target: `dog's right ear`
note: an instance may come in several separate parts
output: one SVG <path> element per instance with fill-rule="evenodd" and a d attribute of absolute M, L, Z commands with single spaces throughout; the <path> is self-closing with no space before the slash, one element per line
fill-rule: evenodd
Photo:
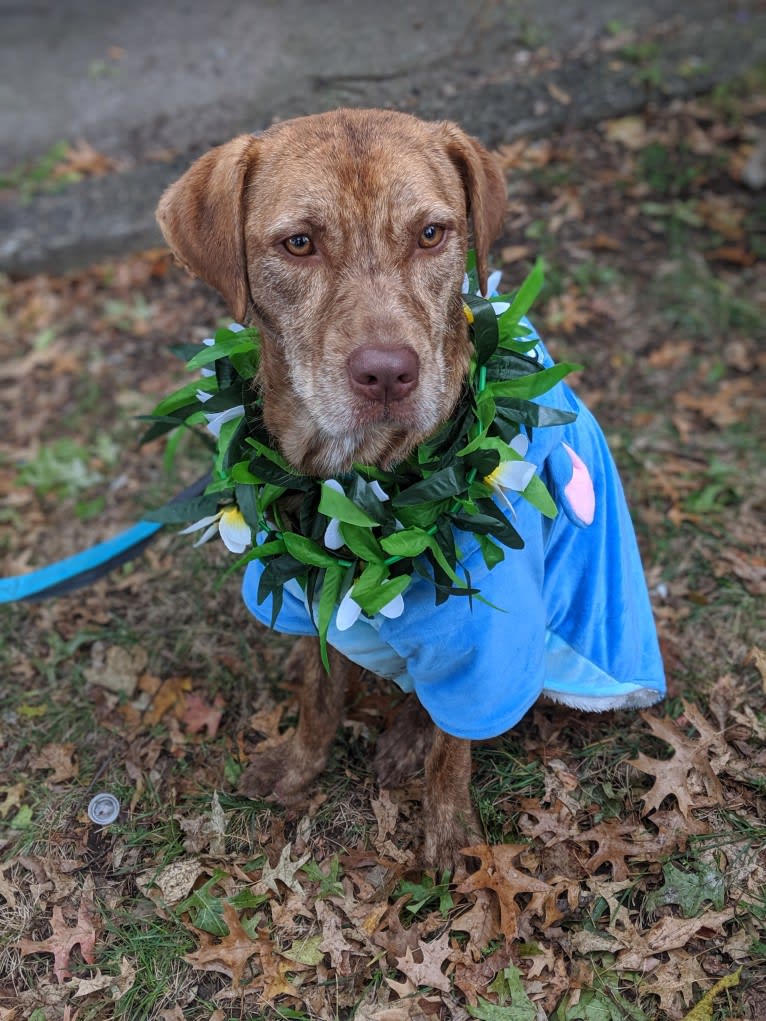
<path fill-rule="evenodd" d="M 183 176 L 166 190 L 160 200 L 156 215 L 163 234 L 173 253 L 186 268 L 219 291 L 226 301 L 235 319 L 241 323 L 245 319 L 250 298 L 244 238 L 244 194 L 249 175 L 255 167 L 259 141 L 253 135 L 241 135 L 229 142 L 211 150 L 193 163 Z"/>

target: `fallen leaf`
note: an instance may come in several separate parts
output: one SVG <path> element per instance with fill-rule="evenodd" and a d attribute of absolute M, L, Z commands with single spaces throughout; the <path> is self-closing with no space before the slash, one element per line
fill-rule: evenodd
<path fill-rule="evenodd" d="M 72 980 L 77 985 L 73 997 L 80 997 L 88 995 L 94 992 L 109 991 L 114 1002 L 118 1001 L 135 985 L 136 971 L 127 958 L 123 957 L 121 963 L 120 974 L 116 976 L 112 975 L 102 975 L 98 968 L 95 976 L 85 979 L 79 977 Z"/>
<path fill-rule="evenodd" d="M 197 970 L 221 972 L 232 979 L 235 988 L 240 988 L 250 959 L 260 952 L 259 944 L 243 928 L 236 910 L 230 903 L 224 901 L 223 910 L 224 921 L 228 930 L 227 935 L 219 940 L 202 931 L 198 933 L 202 943 L 198 950 L 184 956 L 184 960 Z"/>
<path fill-rule="evenodd" d="M 408 947 L 404 956 L 397 959 L 397 968 L 417 987 L 425 986 L 440 989 L 446 992 L 450 991 L 451 986 L 449 978 L 442 972 L 442 965 L 451 958 L 451 950 L 449 946 L 450 933 L 448 929 L 439 938 L 429 942 L 421 941 L 415 951 Z"/>
<path fill-rule="evenodd" d="M 19 783 L 14 785 L 0 788 L 0 791 L 4 796 L 0 805 L 0 818 L 5 819 L 13 809 L 19 807 L 26 788 L 24 783 Z"/>
<path fill-rule="evenodd" d="M 760 674 L 762 687 L 764 694 L 766 694 L 766 653 L 757 646 L 753 646 L 749 652 L 745 660 L 746 664 L 753 663 Z"/>
<path fill-rule="evenodd" d="M 41 748 L 38 754 L 30 758 L 30 765 L 35 769 L 45 770 L 49 769 L 53 771 L 48 778 L 49 783 L 60 783 L 75 778 L 79 775 L 79 767 L 75 759 L 76 747 L 72 742 L 46 744 Z"/>
<path fill-rule="evenodd" d="M 326 902 L 319 900 L 315 904 L 316 915 L 322 930 L 321 940 L 319 947 L 325 953 L 329 954 L 332 968 L 340 975 L 348 975 L 352 973 L 349 962 L 349 958 L 354 948 L 347 940 L 343 934 L 340 918 Z"/>
<path fill-rule="evenodd" d="M 221 807 L 217 792 L 214 791 L 211 801 L 211 813 L 194 816 L 185 816 L 179 813 L 174 816 L 178 821 L 181 828 L 185 832 L 184 849 L 191 854 L 198 854 L 206 851 L 212 855 L 219 857 L 225 854 L 226 844 L 225 838 L 226 830 L 226 816 Z"/>
<path fill-rule="evenodd" d="M 643 117 L 638 115 L 631 115 L 607 121 L 602 127 L 606 138 L 609 142 L 618 142 L 630 150 L 635 151 L 645 148 L 649 141 L 647 131 L 646 123 Z"/>
<path fill-rule="evenodd" d="M 191 677 L 173 677 L 164 681 L 154 696 L 151 706 L 144 714 L 144 721 L 147 726 L 155 726 L 168 711 L 177 709 L 185 704 L 184 694 L 192 689 Z"/>
<path fill-rule="evenodd" d="M 224 710 L 224 702 L 220 696 L 216 696 L 212 707 L 199 695 L 192 693 L 186 697 L 181 717 L 181 721 L 189 734 L 197 734 L 204 729 L 207 733 L 207 739 L 212 740 L 216 736 Z"/>
<path fill-rule="evenodd" d="M 268 888 L 275 893 L 279 893 L 277 881 L 281 882 L 289 889 L 303 895 L 303 889 L 299 881 L 295 878 L 296 874 L 311 857 L 308 853 L 295 862 L 291 861 L 290 856 L 292 844 L 288 842 L 282 849 L 276 866 L 272 869 L 268 864 L 264 866 L 261 876 L 254 888 L 255 892 L 262 893 Z"/>
<path fill-rule="evenodd" d="M 629 764 L 643 772 L 655 777 L 654 786 L 642 797 L 644 802 L 644 815 L 659 808 L 665 798 L 671 796 L 675 798 L 684 817 L 690 819 L 692 807 L 702 807 L 721 802 L 724 798 L 720 782 L 710 763 L 710 750 L 721 750 L 722 740 L 718 733 L 714 733 L 694 705 L 685 702 L 684 709 L 686 717 L 698 731 L 699 739 L 688 738 L 681 732 L 679 724 L 647 713 L 640 714 L 655 735 L 668 743 L 674 750 L 673 756 L 666 760 L 653 759 L 640 752 L 635 760 L 629 760 Z"/>
<path fill-rule="evenodd" d="M 461 854 L 480 859 L 480 867 L 457 887 L 459 893 L 468 893 L 481 889 L 490 889 L 496 894 L 500 907 L 500 928 L 509 942 L 517 938 L 519 917 L 523 914 L 536 913 L 540 907 L 539 897 L 550 892 L 549 885 L 515 868 L 512 862 L 526 849 L 526 845 L 486 845 L 482 844 L 463 849 Z M 514 899 L 521 894 L 533 894 L 532 899 L 522 910 Z"/>
<path fill-rule="evenodd" d="M 766 595 L 766 560 L 753 551 L 743 551 L 730 547 L 719 549 L 718 558 L 714 566 L 715 577 L 726 577 L 733 573 L 751 595 L 758 596 Z"/>
<path fill-rule="evenodd" d="M 673 849 L 662 835 L 654 836 L 630 823 L 623 823 L 618 820 L 609 820 L 576 835 L 571 839 L 580 844 L 597 843 L 597 849 L 584 864 L 584 868 L 591 873 L 607 862 L 611 867 L 613 881 L 620 881 L 628 878 L 630 871 L 627 859 L 631 858 L 640 861 L 649 861 L 657 858 Z"/>
<path fill-rule="evenodd" d="M 64 918 L 62 908 L 58 905 L 53 908 L 51 922 L 52 935 L 41 941 L 22 939 L 18 945 L 22 956 L 41 953 L 49 953 L 54 955 L 54 973 L 59 983 L 70 977 L 69 960 L 74 947 L 79 945 L 84 962 L 92 964 L 95 960 L 95 943 L 96 935 L 92 905 L 83 893 L 78 911 L 77 920 L 74 926 L 69 927 Z"/>
<path fill-rule="evenodd" d="M 555 101 L 563 105 L 570 105 L 572 101 L 571 95 L 551 81 L 547 83 L 547 91 Z"/>
<path fill-rule="evenodd" d="M 151 871 L 148 876 L 138 881 L 139 888 L 146 892 L 149 887 L 155 884 L 160 890 L 165 904 L 171 906 L 185 899 L 191 892 L 197 880 L 204 871 L 202 864 L 197 858 L 186 858 L 172 863 L 161 870 L 156 875 Z"/>
<path fill-rule="evenodd" d="M 83 669 L 83 673 L 88 683 L 99 686 L 118 694 L 124 694 L 130 697 L 134 695 L 140 675 L 144 672 L 148 659 L 148 654 L 140 645 L 127 648 L 120 646 L 105 647 L 102 642 L 95 642 L 91 651 L 92 665 Z"/>
<path fill-rule="evenodd" d="M 686 1015 L 683 1021 L 712 1021 L 713 1013 L 713 1001 L 718 994 L 724 990 L 739 984 L 742 970 L 741 966 L 733 973 L 720 979 L 703 997 L 701 1001 Z"/>
<path fill-rule="evenodd" d="M 661 1008 L 671 1017 L 678 1016 L 677 1001 L 679 995 L 685 1004 L 692 1003 L 695 985 L 703 988 L 710 979 L 700 964 L 697 956 L 688 954 L 682 949 L 669 951 L 667 961 L 660 964 L 650 975 L 645 977 L 646 990 L 659 997 Z"/>

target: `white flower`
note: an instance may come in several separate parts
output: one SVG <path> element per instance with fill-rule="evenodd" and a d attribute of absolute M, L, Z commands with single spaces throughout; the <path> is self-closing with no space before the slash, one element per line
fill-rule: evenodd
<path fill-rule="evenodd" d="M 237 405 L 217 413 L 210 414 L 204 413 L 207 420 L 207 428 L 215 438 L 219 438 L 221 429 L 224 423 L 243 416 L 245 412 L 244 405 Z M 196 396 L 201 403 L 205 403 L 215 395 L 198 389 Z"/>
<path fill-rule="evenodd" d="M 215 514 L 204 517 L 181 531 L 179 534 L 187 534 L 206 529 L 194 544 L 196 548 L 218 533 L 229 551 L 238 554 L 242 554 L 252 541 L 251 531 L 238 507 L 232 505 Z"/>
<path fill-rule="evenodd" d="M 519 455 L 519 459 L 509 459 L 501 462 L 496 469 L 483 479 L 506 504 L 510 509 L 511 505 L 505 492 L 523 492 L 531 481 L 536 471 L 536 465 L 524 459 L 530 443 L 525 435 L 519 434 L 508 445 Z"/>
<path fill-rule="evenodd" d="M 362 612 L 361 606 L 352 597 L 353 588 L 349 590 L 339 604 L 336 616 L 336 627 L 338 631 L 346 631 L 355 624 Z M 382 616 L 391 619 L 401 616 L 404 610 L 404 602 L 402 594 L 398 594 L 379 611 Z"/>
<path fill-rule="evenodd" d="M 335 551 L 341 549 L 345 544 L 341 531 L 341 521 L 336 518 L 331 518 L 326 528 L 323 541 L 327 548 Z M 365 485 L 370 489 L 381 502 L 389 501 L 389 496 L 382 488 L 376 479 Z M 326 479 L 324 485 L 342 495 L 345 495 L 342 485 L 336 479 Z"/>

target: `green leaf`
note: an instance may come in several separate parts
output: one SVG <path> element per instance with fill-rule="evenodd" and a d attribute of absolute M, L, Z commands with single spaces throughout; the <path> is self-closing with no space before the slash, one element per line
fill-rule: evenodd
<path fill-rule="evenodd" d="M 558 513 L 558 509 L 545 484 L 538 475 L 534 475 L 530 482 L 520 495 L 545 516 L 551 519 L 555 518 Z"/>
<path fill-rule="evenodd" d="M 331 518 L 336 518 L 339 522 L 360 526 L 373 527 L 379 523 L 362 510 L 347 497 L 326 484 L 322 482 L 321 491 L 321 496 L 319 504 L 319 512 Z"/>
<path fill-rule="evenodd" d="M 453 466 L 436 472 L 427 478 L 410 486 L 393 498 L 392 503 L 393 508 L 406 507 L 434 500 L 439 500 L 459 494 L 465 485 L 465 479 L 464 472 L 461 466 Z"/>
<path fill-rule="evenodd" d="M 259 484 L 261 480 L 250 471 L 249 465 L 249 461 L 240 461 L 233 465 L 230 471 L 230 477 L 234 482 L 252 486 Z"/>
<path fill-rule="evenodd" d="M 473 321 L 470 326 L 476 357 L 476 361 L 479 366 L 486 364 L 494 353 L 498 345 L 499 340 L 498 319 L 494 308 L 491 302 L 477 295 L 464 295 L 463 299 L 473 315 Z"/>
<path fill-rule="evenodd" d="M 199 390 L 208 393 L 217 391 L 217 384 L 215 378 L 209 377 L 208 378 L 195 380 L 183 386 L 159 402 L 152 412 L 152 416 L 168 416 L 186 406 L 195 407 L 192 399 L 196 399 L 196 409 L 199 410 L 203 403 L 195 396 Z"/>
<path fill-rule="evenodd" d="M 255 330 L 246 330 L 239 332 L 225 330 L 216 332 L 216 341 L 214 345 L 210 346 L 203 345 L 199 351 L 187 364 L 187 370 L 192 371 L 197 370 L 219 359 L 252 350 L 254 346 L 253 338 Z"/>
<path fill-rule="evenodd" d="M 505 559 L 505 554 L 502 548 L 492 541 L 487 535 L 477 534 L 476 537 L 480 547 L 484 561 L 489 569 L 491 570 Z"/>
<path fill-rule="evenodd" d="M 267 541 L 258 545 L 254 546 L 227 568 L 223 576 L 225 578 L 237 571 L 242 567 L 255 560 L 278 556 L 285 553 L 285 545 L 281 538 Z"/>
<path fill-rule="evenodd" d="M 576 412 L 552 407 L 525 400 L 518 400 L 506 397 L 498 400 L 496 410 L 496 423 L 510 422 L 514 424 L 522 424 L 532 427 L 546 427 L 567 424 L 575 420 L 577 416 Z"/>
<path fill-rule="evenodd" d="M 193 522 L 209 515 L 216 513 L 222 500 L 220 494 L 205 494 L 185 500 L 171 502 L 159 508 L 147 511 L 143 515 L 145 520 L 160 522 L 164 524 L 179 524 Z"/>
<path fill-rule="evenodd" d="M 583 368 L 578 364 L 563 362 L 538 372 L 512 380 L 487 383 L 487 385 L 495 397 L 514 397 L 528 400 L 541 395 L 551 389 L 562 379 L 571 372 Z"/>
<path fill-rule="evenodd" d="M 366 527 L 342 522 L 340 530 L 346 545 L 353 554 L 363 560 L 372 562 L 385 560 L 385 553 L 370 529 Z"/>
<path fill-rule="evenodd" d="M 283 532 L 282 539 L 289 554 L 303 563 L 320 567 L 329 567 L 337 564 L 338 560 L 310 539 L 296 533 Z"/>
<path fill-rule="evenodd" d="M 490 365 L 492 381 L 504 381 L 518 378 L 544 371 L 535 359 L 513 352 L 502 352 L 495 355 L 492 359 Z"/>
<path fill-rule="evenodd" d="M 525 316 L 531 308 L 542 288 L 544 281 L 544 262 L 539 258 L 512 300 L 510 308 L 504 313 L 503 318 L 507 317 L 511 321 L 518 320 Z"/>
<path fill-rule="evenodd" d="M 415 557 L 420 555 L 431 545 L 432 539 L 428 533 L 417 527 L 396 532 L 380 540 L 380 544 L 387 554 L 392 556 L 403 557 Z"/>
<path fill-rule="evenodd" d="M 140 444 L 144 445 L 181 426 L 189 426 L 205 420 L 198 401 L 178 409 L 173 415 L 165 416 L 138 416 L 143 420 L 148 420 L 152 423 L 140 439 Z"/>
<path fill-rule="evenodd" d="M 326 568 L 322 582 L 318 608 L 317 627 L 319 633 L 321 657 L 326 670 L 330 673 L 330 667 L 327 646 L 327 635 L 332 617 L 339 600 L 340 590 L 345 571 L 341 564 L 337 561 Z"/>
<path fill-rule="evenodd" d="M 373 563 L 366 566 L 353 585 L 353 598 L 362 606 L 362 599 L 372 594 L 378 586 L 382 584 L 387 578 L 389 574 L 389 567 L 384 563 Z"/>
<path fill-rule="evenodd" d="M 371 588 L 365 587 L 363 595 L 357 592 L 357 583 L 352 591 L 354 599 L 368 615 L 372 616 L 377 613 L 397 596 L 403 593 L 409 586 L 411 579 L 411 575 L 400 575 Z"/>

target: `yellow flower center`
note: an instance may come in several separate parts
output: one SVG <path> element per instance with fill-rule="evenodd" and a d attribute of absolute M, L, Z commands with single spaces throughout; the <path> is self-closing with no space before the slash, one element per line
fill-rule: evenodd
<path fill-rule="evenodd" d="M 233 506 L 224 510 L 221 515 L 221 520 L 226 522 L 226 525 L 236 527 L 245 525 L 245 520 L 241 512 L 238 507 Z"/>

